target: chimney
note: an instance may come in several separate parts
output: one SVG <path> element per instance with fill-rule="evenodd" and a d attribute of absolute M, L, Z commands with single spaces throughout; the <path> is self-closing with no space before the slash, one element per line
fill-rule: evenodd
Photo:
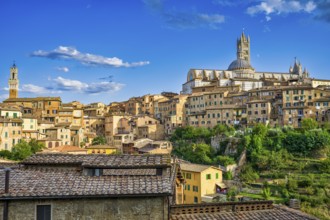
<path fill-rule="evenodd" d="M 9 185 L 10 173 L 11 169 L 10 168 L 6 168 L 4 169 L 5 173 L 5 193 L 9 193 Z"/>

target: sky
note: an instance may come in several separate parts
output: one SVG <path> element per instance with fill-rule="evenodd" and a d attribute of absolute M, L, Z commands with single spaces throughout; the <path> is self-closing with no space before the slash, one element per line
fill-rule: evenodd
<path fill-rule="evenodd" d="M 330 79 L 330 43 L 330 0 L 182 0 L 24 0 L 0 0 L 0 101 L 8 98 L 8 83 L 10 68 L 15 61 L 19 72 L 19 97 L 60 96 L 63 102 L 79 101 L 85 104 L 96 102 L 110 103 L 116 101 L 124 101 L 134 96 L 141 96 L 145 94 L 158 94 L 165 91 L 180 92 L 190 68 L 198 68 L 226 70 L 231 62 L 236 59 L 236 40 L 243 32 L 251 37 L 251 64 L 258 71 L 287 72 L 296 57 L 314 78 Z"/>

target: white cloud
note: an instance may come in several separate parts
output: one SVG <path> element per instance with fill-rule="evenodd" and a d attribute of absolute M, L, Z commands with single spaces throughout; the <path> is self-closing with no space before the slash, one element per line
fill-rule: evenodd
<path fill-rule="evenodd" d="M 83 92 L 81 93 L 93 94 L 106 93 L 118 91 L 122 89 L 125 85 L 120 83 L 114 82 L 108 82 L 102 81 L 104 82 L 99 82 L 85 83 L 77 80 L 67 79 L 66 79 L 62 77 L 56 77 L 58 78 L 51 80 L 56 83 L 55 89 L 57 90 L 64 91 Z"/>
<path fill-rule="evenodd" d="M 69 72 L 71 70 L 67 67 L 63 66 L 64 67 L 57 67 L 56 69 L 59 71 L 65 72 Z"/>
<path fill-rule="evenodd" d="M 51 90 L 44 87 L 39 86 L 31 84 L 24 84 L 19 91 L 24 92 L 38 94 L 50 94 L 48 93 L 52 94 L 61 93 L 61 91 Z"/>
<path fill-rule="evenodd" d="M 58 77 L 52 81 L 55 81 L 58 87 L 62 90 L 66 90 L 81 91 L 87 88 L 88 86 L 88 84 L 80 82 L 81 81 L 76 80 L 66 79 L 61 77 Z"/>
<path fill-rule="evenodd" d="M 74 60 L 86 65 L 98 66 L 119 67 L 134 67 L 146 65 L 150 63 L 149 61 L 142 61 L 129 63 L 122 60 L 116 57 L 112 57 L 112 58 L 102 56 L 88 53 L 82 53 L 75 48 L 73 47 L 63 46 L 59 46 L 59 47 L 52 51 L 46 51 L 40 50 L 32 52 L 31 56 L 38 57 L 43 57 L 51 59 Z"/>
<path fill-rule="evenodd" d="M 265 0 L 260 3 L 256 5 L 247 8 L 247 13 L 251 15 L 254 15 L 260 13 L 264 13 L 266 16 L 266 20 L 270 22 L 271 19 L 270 15 L 273 14 L 283 14 L 305 12 L 310 13 L 314 10 L 316 9 L 316 4 L 312 1 L 310 1 L 305 4 L 300 1 L 294 0 Z"/>

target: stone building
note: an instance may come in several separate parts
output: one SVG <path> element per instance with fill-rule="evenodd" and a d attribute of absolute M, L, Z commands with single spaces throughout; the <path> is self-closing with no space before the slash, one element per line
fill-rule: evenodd
<path fill-rule="evenodd" d="M 161 101 L 158 102 L 159 114 L 159 118 L 163 125 L 165 130 L 165 134 L 169 135 L 170 134 L 178 127 L 182 127 L 183 126 L 185 121 L 186 105 L 186 101 L 188 97 L 188 95 L 177 95 L 167 100 Z"/>
<path fill-rule="evenodd" d="M 30 157 L 21 163 L 21 168 L 5 171 L 1 170 L 0 177 L 1 181 L 0 196 L 0 219 L 23 219 L 27 220 L 44 219 L 116 219 L 169 219 L 169 206 L 175 202 L 175 190 L 176 168 L 171 163 L 170 157 L 165 155 L 86 155 L 41 154 Z"/>
<path fill-rule="evenodd" d="M 199 87 L 212 86 L 210 87 L 220 86 L 218 87 L 238 86 L 243 91 L 247 91 L 253 89 L 260 88 L 264 85 L 266 81 L 273 81 L 273 84 L 277 82 L 285 82 L 291 80 L 295 80 L 297 81 L 305 78 L 309 78 L 309 74 L 306 69 L 303 72 L 302 65 L 296 59 L 294 65 L 294 66 L 289 68 L 289 72 L 258 72 L 252 67 L 250 57 L 250 38 L 243 33 L 237 41 L 237 50 L 236 59 L 228 66 L 227 70 L 194 69 L 190 69 L 188 73 L 186 82 L 183 84 L 181 94 L 191 94 L 194 88 Z"/>

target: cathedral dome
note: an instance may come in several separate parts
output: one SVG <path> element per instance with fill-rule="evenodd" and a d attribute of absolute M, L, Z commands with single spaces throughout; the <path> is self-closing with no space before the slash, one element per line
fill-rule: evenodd
<path fill-rule="evenodd" d="M 235 60 L 229 65 L 228 70 L 232 70 L 247 69 L 253 69 L 251 65 L 248 62 L 248 61 L 242 59 L 238 59 L 236 60 Z"/>

